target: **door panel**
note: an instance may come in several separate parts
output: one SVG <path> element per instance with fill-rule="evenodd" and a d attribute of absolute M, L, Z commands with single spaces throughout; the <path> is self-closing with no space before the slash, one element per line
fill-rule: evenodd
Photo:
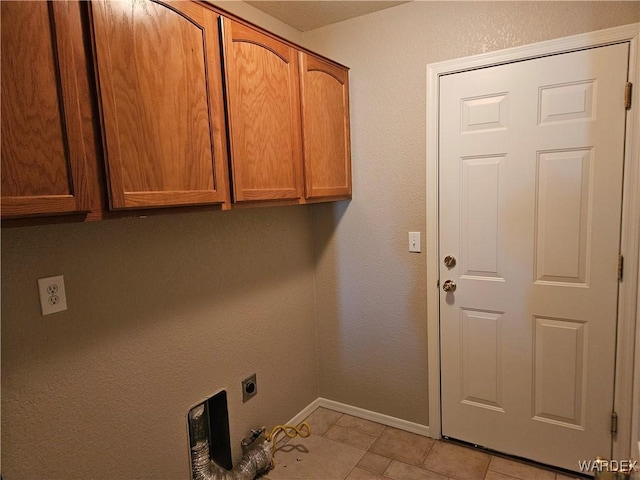
<path fill-rule="evenodd" d="M 583 322 L 564 319 L 556 319 L 535 317 L 534 384 L 534 419 L 559 425 L 584 429 L 585 424 L 586 388 L 586 369 L 587 351 L 585 343 L 587 324 Z"/>
<path fill-rule="evenodd" d="M 501 347 L 503 343 L 502 332 L 503 312 L 494 312 L 466 309 L 460 309 L 460 316 L 462 367 L 462 402 L 467 404 L 499 411 L 503 411 L 503 355 Z"/>
<path fill-rule="evenodd" d="M 504 214 L 504 202 L 501 202 L 500 193 L 504 191 L 504 185 L 499 185 L 506 180 L 504 173 L 506 162 L 505 156 L 495 156 L 491 157 L 471 157 L 462 159 L 462 198 L 461 233 L 462 243 L 461 248 L 462 276 L 469 277 L 502 279 L 501 266 L 504 262 L 502 244 L 504 238 L 500 229 L 501 218 Z"/>
<path fill-rule="evenodd" d="M 541 152 L 537 157 L 535 240 L 535 282 L 555 282 L 578 285 L 586 285 L 587 250 L 589 246 L 591 209 L 592 201 L 590 181 L 592 175 L 593 153 L 591 148 L 555 152 Z"/>
<path fill-rule="evenodd" d="M 441 262 L 440 282 L 450 279 L 458 285 L 454 293 L 441 292 L 442 435 L 577 471 L 579 460 L 611 455 L 609 423 L 612 410 L 618 285 L 617 276 L 621 210 L 625 117 L 622 95 L 627 76 L 628 44 L 620 44 L 449 75 L 441 78 L 439 186 L 440 254 L 457 256 L 457 265 L 449 269 Z"/>

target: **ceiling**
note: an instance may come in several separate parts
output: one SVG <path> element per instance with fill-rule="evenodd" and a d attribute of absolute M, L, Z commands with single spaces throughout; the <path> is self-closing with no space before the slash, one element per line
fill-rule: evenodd
<path fill-rule="evenodd" d="M 295 0 L 282 0 L 278 1 L 262 0 L 246 1 L 251 5 L 301 31 L 309 31 L 327 25 L 388 8 L 404 3 L 411 0 L 398 1 L 384 0 L 373 1 L 365 0 L 349 0 L 345 1 L 323 0 L 319 1 Z"/>

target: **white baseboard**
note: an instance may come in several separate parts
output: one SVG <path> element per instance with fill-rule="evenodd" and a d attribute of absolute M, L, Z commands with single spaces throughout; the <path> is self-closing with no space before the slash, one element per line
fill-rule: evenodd
<path fill-rule="evenodd" d="M 323 407 L 332 410 L 364 419 L 409 432 L 429 437 L 429 427 L 424 425 L 419 424 L 375 412 L 319 397 L 306 407 L 288 423 L 296 425 L 300 423 L 319 407 Z"/>
<path fill-rule="evenodd" d="M 320 406 L 320 402 L 321 398 L 317 398 L 301 411 L 292 418 L 288 423 L 290 425 L 297 425 L 303 421 Z"/>

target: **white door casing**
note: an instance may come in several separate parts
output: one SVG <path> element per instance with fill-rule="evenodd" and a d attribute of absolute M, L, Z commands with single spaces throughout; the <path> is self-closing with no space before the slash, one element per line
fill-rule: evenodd
<path fill-rule="evenodd" d="M 611 455 L 610 420 L 613 402 L 619 242 L 626 110 L 619 98 L 627 79 L 629 45 L 625 43 L 443 76 L 440 80 L 440 255 L 453 254 L 459 261 L 452 269 L 441 263 L 439 279 L 455 281 L 458 290 L 440 295 L 442 418 L 443 435 L 561 467 L 578 470 L 578 460 Z"/>
<path fill-rule="evenodd" d="M 487 420 L 461 421 L 462 425 L 472 423 L 471 430 L 485 430 L 497 437 L 501 434 L 492 417 L 509 417 L 518 403 L 529 406 L 529 415 L 507 422 L 516 438 L 532 428 L 554 432 L 551 444 L 580 443 L 582 429 L 604 430 L 605 439 L 608 434 L 608 417 L 596 425 L 586 400 L 589 385 L 599 381 L 588 355 L 604 355 L 603 370 L 613 369 L 615 329 L 603 333 L 589 318 L 598 317 L 596 308 L 615 312 L 617 281 L 598 284 L 604 276 L 615 275 L 615 265 L 609 265 L 610 250 L 606 255 L 595 252 L 602 247 L 589 234 L 601 217 L 617 237 L 619 221 L 620 194 L 598 214 L 600 179 L 595 166 L 602 147 L 578 137 L 588 130 L 571 128 L 592 121 L 578 118 L 576 102 L 595 97 L 603 82 L 569 75 L 561 56 L 532 61 L 552 63 L 535 70 L 556 74 L 564 69 L 569 77 L 557 79 L 541 77 L 534 93 L 521 98 L 511 93 L 513 85 L 502 85 L 478 72 L 451 76 L 461 78 L 465 101 L 456 100 L 456 108 L 441 108 L 443 120 L 449 115 L 457 130 L 467 130 L 454 144 L 457 157 L 465 157 L 454 166 L 463 177 L 453 188 L 440 186 L 440 213 L 459 200 L 466 206 L 460 228 L 467 230 L 463 236 L 454 232 L 452 248 L 466 252 L 452 271 L 444 268 L 440 280 L 448 279 L 444 272 L 454 275 L 459 291 L 441 299 L 444 310 L 456 311 L 453 322 L 447 322 L 445 312 L 440 320 L 443 338 L 453 335 L 467 345 L 459 354 L 448 357 L 443 349 L 443 373 L 450 364 L 462 372 L 463 406 L 487 413 Z M 637 25 L 561 40 L 559 45 L 531 46 L 429 67 L 430 93 L 439 94 L 436 81 L 446 84 L 443 74 L 483 66 L 607 43 L 614 38 L 633 38 L 639 30 Z M 438 346 L 437 271 L 446 252 L 431 248 L 429 258 L 429 324 L 430 432 L 439 437 Z M 534 130 L 554 124 L 562 133 L 555 139 L 515 132 L 517 146 L 534 151 L 534 162 L 517 163 L 507 132 L 514 134 L 514 120 L 507 112 L 536 110 Z M 436 167 L 433 147 L 428 154 L 428 246 L 437 242 L 438 225 L 434 223 L 437 201 L 433 193 Z M 629 200 L 634 198 L 627 187 L 623 247 L 637 263 L 637 220 L 629 223 Z M 633 332 L 634 319 L 625 315 L 637 301 L 623 288 L 624 311 L 620 329 Z M 512 202 L 528 197 L 525 213 L 535 220 L 529 222 L 507 217 L 503 206 L 511 204 L 510 212 L 522 213 L 522 206 Z M 637 185 L 637 158 L 629 159 L 631 148 L 627 152 L 627 186 Z M 589 287 L 614 298 L 613 305 L 590 304 Z M 595 392 L 611 407 L 613 377 Z M 513 331 L 513 308 L 525 306 L 527 321 Z M 520 450 L 486 445 L 531 458 L 541 440 Z M 512 169 L 516 167 L 538 182 L 516 186 Z M 522 78 L 523 63 L 502 66 L 512 78 Z M 532 286 L 526 299 L 508 292 L 518 283 Z M 479 303 L 474 305 L 466 296 L 470 284 L 480 285 Z M 474 137 L 488 137 L 478 146 L 466 151 L 464 142 Z M 602 106 L 583 104 L 602 120 Z M 516 258 L 532 268 L 527 271 L 512 267 Z M 637 267 L 631 264 L 629 282 L 636 285 Z M 451 405 L 450 392 L 443 388 L 442 404 Z M 499 348 L 497 336 L 516 336 Z M 633 349 L 626 346 L 626 362 L 633 365 Z M 608 233 L 600 235 L 617 248 L 618 241 Z M 429 109 L 432 127 L 436 118 L 432 98 Z M 449 211 L 440 218 L 440 229 L 447 218 L 458 218 Z M 528 373 L 519 377 L 514 367 L 519 363 Z M 566 451 L 555 460 L 537 459 L 560 465 Z M 535 303 L 545 305 L 535 315 L 531 308 Z M 578 212 L 578 222 L 567 216 L 569 211 Z M 572 179 L 569 183 L 555 181 L 560 175 Z M 606 54 L 597 63 L 611 61 L 611 55 Z M 562 430 L 569 432 L 564 440 L 556 435 Z M 616 403 L 628 406 L 632 402 L 624 398 Z M 474 76 L 475 82 L 464 81 L 464 75 Z M 607 167 L 605 174 L 622 177 Z M 481 381 L 478 371 L 490 372 Z M 556 369 L 558 362 L 572 368 Z M 576 470 L 576 463 L 561 465 Z M 628 442 L 616 450 L 628 450 Z M 497 349 L 484 348 L 493 342 Z M 451 418 L 463 418 L 458 411 Z M 458 312 L 459 302 L 467 305 Z M 483 444 L 474 438 L 461 438 Z M 596 274 L 601 267 L 607 274 Z M 519 340 L 524 347 L 513 347 Z M 560 202 L 564 208 L 552 208 Z M 565 348 L 569 340 L 574 348 Z M 633 44 L 632 59 L 637 55 Z M 630 391 L 630 377 L 625 390 Z M 569 392 L 572 402 L 565 401 Z"/>

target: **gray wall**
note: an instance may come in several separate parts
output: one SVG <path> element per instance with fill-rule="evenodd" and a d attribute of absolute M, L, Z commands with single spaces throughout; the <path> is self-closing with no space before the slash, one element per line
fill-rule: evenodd
<path fill-rule="evenodd" d="M 237 459 L 240 439 L 255 427 L 284 423 L 318 397 L 311 220 L 307 206 L 205 213 L 68 225 L 2 229 L 2 472 L 5 479 L 135 478 L 172 479 L 189 478 L 186 414 L 189 408 L 222 388 L 228 388 L 232 442 Z M 36 278 L 64 274 L 69 310 L 43 318 L 40 314 Z M 258 376 L 258 395 L 243 405 L 240 381 L 255 371 Z"/>
<path fill-rule="evenodd" d="M 428 421 L 426 290 L 426 255 L 408 253 L 408 231 L 426 231 L 426 64 L 634 22 L 640 19 L 640 2 L 447 2 L 415 1 L 375 13 L 304 33 L 305 45 L 350 67 L 353 182 L 354 199 L 345 211 L 342 205 L 316 206 L 313 212 L 314 236 L 316 240 L 316 294 L 319 341 L 320 393 L 324 397 L 425 425 Z"/>
<path fill-rule="evenodd" d="M 287 27 L 240 2 L 215 2 L 283 35 L 351 66 L 354 201 L 335 204 L 176 215 L 95 223 L 2 229 L 2 474 L 7 478 L 187 478 L 189 472 L 185 415 L 188 408 L 221 388 L 229 388 L 231 432 L 236 458 L 238 441 L 251 427 L 285 422 L 315 399 L 317 395 L 427 425 L 425 254 L 407 253 L 407 230 L 425 231 L 425 68 L 427 63 L 574 33 L 639 21 L 639 3 L 465 3 L 415 2 L 303 34 Z M 40 317 L 36 278 L 64 273 L 70 310 L 53 316 Z M 260 394 L 245 405 L 241 402 L 240 379 L 257 371 Z"/>

